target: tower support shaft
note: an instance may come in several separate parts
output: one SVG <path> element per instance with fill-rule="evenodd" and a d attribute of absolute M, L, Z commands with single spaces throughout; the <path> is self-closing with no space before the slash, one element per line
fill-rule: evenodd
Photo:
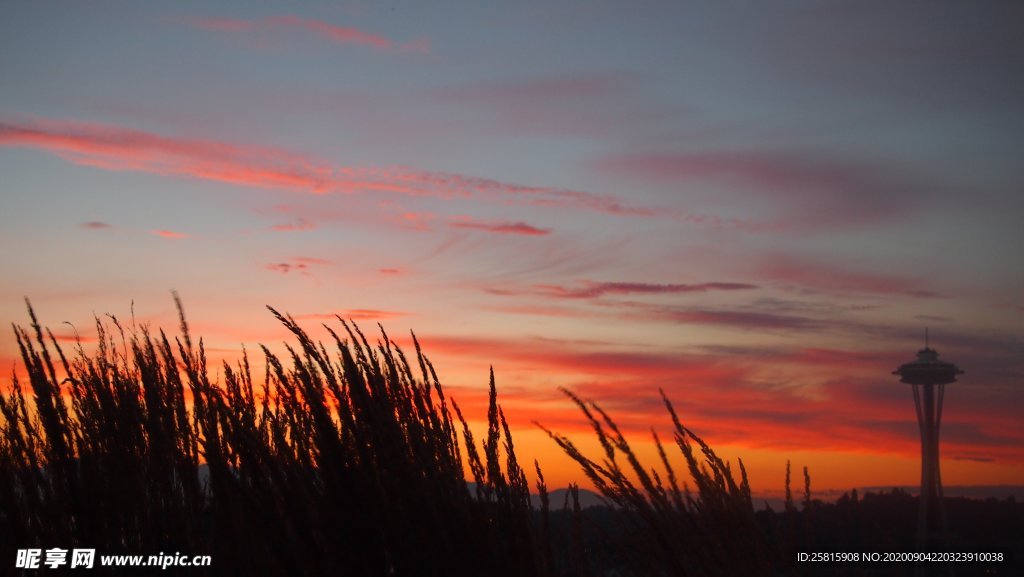
<path fill-rule="evenodd" d="M 913 386 L 921 439 L 921 482 L 917 534 L 917 548 L 922 551 L 933 551 L 946 541 L 945 537 L 947 531 L 941 479 L 939 452 L 939 440 L 943 399 L 945 384 L 921 384 Z"/>

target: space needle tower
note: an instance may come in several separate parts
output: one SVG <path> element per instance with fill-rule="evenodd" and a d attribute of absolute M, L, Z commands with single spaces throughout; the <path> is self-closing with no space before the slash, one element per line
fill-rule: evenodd
<path fill-rule="evenodd" d="M 893 374 L 901 376 L 901 381 L 912 386 L 921 439 L 921 482 L 917 534 L 917 546 L 919 551 L 925 551 L 945 540 L 946 524 L 940 470 L 939 447 L 939 436 L 945 385 L 956 381 L 956 376 L 964 373 L 956 365 L 939 360 L 937 351 L 929 347 L 926 331 L 926 347 L 918 352 L 916 359 L 900 366 Z"/>

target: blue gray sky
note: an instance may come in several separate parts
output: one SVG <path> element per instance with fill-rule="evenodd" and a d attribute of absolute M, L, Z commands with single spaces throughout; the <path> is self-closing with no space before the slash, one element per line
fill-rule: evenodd
<path fill-rule="evenodd" d="M 1022 376 L 1024 152 L 1024 10 L 1013 2 L 780 2 L 764 5 L 731 2 L 235 3 L 11 2 L 0 24 L 0 311 L 7 321 L 25 322 L 24 296 L 61 337 L 90 336 L 93 314 L 108 313 L 174 327 L 170 289 L 180 290 L 195 330 L 225 360 L 256 344 L 285 338 L 263 306 L 289 311 L 313 330 L 336 314 L 368 324 L 381 322 L 398 342 L 413 328 L 460 399 L 479 407 L 492 364 L 508 411 L 528 450 L 552 461 L 556 481 L 574 475 L 530 421 L 573 430 L 583 423 L 555 389 L 565 385 L 602 403 L 638 432 L 663 419 L 656 391 L 663 387 L 695 430 L 752 466 L 755 486 L 777 486 L 786 458 L 809 465 L 825 487 L 914 483 L 918 448 L 911 395 L 888 373 L 920 349 L 926 325 L 939 352 L 968 371 L 948 394 L 943 433 L 944 475 L 950 485 L 1024 481 Z M 17 352 L 10 333 L 0 335 L 0 361 L 9 376 Z"/>

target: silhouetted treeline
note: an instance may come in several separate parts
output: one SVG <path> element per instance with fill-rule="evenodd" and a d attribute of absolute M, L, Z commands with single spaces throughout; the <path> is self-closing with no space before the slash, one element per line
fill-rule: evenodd
<path fill-rule="evenodd" d="M 816 552 L 876 553 L 914 551 L 918 499 L 902 490 L 884 493 L 848 494 L 832 504 L 814 500 L 808 509 L 799 503 L 790 511 L 760 510 L 754 514 L 772 557 L 767 574 L 785 576 L 909 576 L 918 574 L 913 563 L 824 563 L 796 562 L 797 554 Z M 946 503 L 950 526 L 949 552 L 1003 553 L 1005 561 L 996 563 L 956 563 L 954 569 L 955 576 L 1018 576 L 1024 564 L 1024 505 L 1013 500 L 947 498 Z M 553 510 L 549 520 L 557 536 L 568 536 L 574 524 L 587 528 L 582 533 L 588 563 L 596 569 L 593 574 L 642 576 L 651 574 L 636 558 L 639 551 L 650 552 L 648 531 L 629 523 L 630 512 L 614 507 L 596 506 L 582 510 L 582 523 L 572 511 Z M 931 564 L 923 575 L 948 575 L 949 564 Z M 555 547 L 562 555 L 566 555 L 564 547 Z"/>
<path fill-rule="evenodd" d="M 531 493 L 491 376 L 486 435 L 476 440 L 455 400 L 447 398 L 434 369 L 414 338 L 415 355 L 408 357 L 384 332 L 373 346 L 358 328 L 340 319 L 340 333 L 329 327 L 330 345 L 314 341 L 287 316 L 270 310 L 295 338 L 283 358 L 262 347 L 265 369 L 257 382 L 247 356 L 210 374 L 202 340 L 193 341 L 182 313 L 179 337 L 171 339 L 161 330 L 97 321 L 98 348 L 87 353 L 79 343 L 69 356 L 29 309 L 30 328 L 14 327 L 26 377 L 16 375 L 12 392 L 0 396 L 0 568 L 13 569 L 16 548 L 94 548 L 98 555 L 212 555 L 213 567 L 181 570 L 188 575 L 690 576 L 819 574 L 792 562 L 796 552 L 865 546 L 909 548 L 917 506 L 904 495 L 844 499 L 832 506 L 811 501 L 807 471 L 802 511 L 788 498 L 785 512 L 755 513 L 742 461 L 737 472 L 679 420 L 668 398 L 663 399 L 674 429 L 669 450 L 655 435 L 660 457 L 657 468 L 641 462 L 610 416 L 594 403 L 572 396 L 603 447 L 600 457 L 585 456 L 568 437 L 548 431 L 612 506 L 581 510 L 574 486 L 561 503 L 552 503 L 539 464 L 534 463 L 541 507 L 531 507 Z M 951 526 L 975 521 L 986 528 L 956 533 L 984 550 L 1021 537 L 1019 506 L 986 510 L 950 503 Z M 679 450 L 687 471 L 676 473 L 667 454 Z"/>
<path fill-rule="evenodd" d="M 813 500 L 798 512 L 759 511 L 757 516 L 768 532 L 785 535 L 788 527 L 794 528 L 786 545 L 790 552 L 789 566 L 808 575 L 913 575 L 913 565 L 904 563 L 888 564 L 880 563 L 799 565 L 793 552 L 830 551 L 869 553 L 915 552 L 919 498 L 898 488 L 888 492 L 859 494 L 854 489 L 832 503 Z M 948 575 L 951 566 L 956 576 L 977 575 L 1019 575 L 1024 565 L 1024 506 L 1011 497 L 1001 500 L 991 499 L 948 498 L 944 500 L 948 526 L 947 542 L 933 545 L 936 552 L 959 553 L 1002 553 L 1004 561 L 995 563 L 929 563 L 927 575 Z"/>

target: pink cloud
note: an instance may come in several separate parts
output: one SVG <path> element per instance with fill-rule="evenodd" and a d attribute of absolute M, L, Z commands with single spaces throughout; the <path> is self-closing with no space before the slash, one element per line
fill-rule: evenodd
<path fill-rule="evenodd" d="M 104 222 L 94 221 L 86 222 L 80 224 L 81 227 L 86 229 L 93 230 L 105 230 L 113 228 L 110 224 Z"/>
<path fill-rule="evenodd" d="M 759 153 L 727 152 L 709 152 L 686 154 L 629 154 L 605 158 L 600 164 L 605 168 L 673 180 L 682 179 L 721 177 L 732 177 L 774 187 L 801 187 L 830 188 L 846 182 L 849 178 L 848 170 L 833 166 L 809 162 L 802 162 L 798 159 Z"/>
<path fill-rule="evenodd" d="M 924 187 L 910 175 L 898 173 L 890 167 L 868 165 L 799 152 L 757 152 L 725 151 L 720 152 L 628 154 L 608 156 L 596 162 L 598 169 L 635 178 L 667 183 L 717 182 L 733 186 L 737 201 L 766 203 L 763 208 L 776 212 L 775 221 L 762 224 L 762 228 L 817 228 L 870 223 L 903 215 L 915 194 Z"/>
<path fill-rule="evenodd" d="M 524 80 L 510 83 L 482 84 L 449 89 L 439 92 L 439 96 L 448 99 L 455 99 L 467 101 L 522 103 L 523 101 L 548 102 L 555 100 L 565 100 L 577 103 L 582 99 L 592 99 L 622 92 L 630 87 L 633 78 L 626 75 L 600 74 L 548 77 Z"/>
<path fill-rule="evenodd" d="M 661 126 L 668 120 L 678 118 L 679 112 L 676 106 L 665 107 L 638 96 L 643 92 L 637 89 L 644 79 L 637 73 L 605 72 L 601 73 L 575 73 L 514 79 L 501 81 L 485 81 L 444 88 L 431 93 L 435 100 L 446 105 L 456 104 L 461 108 L 472 107 L 484 112 L 483 120 L 491 124 L 490 129 L 503 136 L 510 134 L 541 134 L 611 139 L 615 141 L 632 140 L 637 133 Z"/>
<path fill-rule="evenodd" d="M 285 263 L 272 263 L 264 266 L 265 269 L 283 274 L 287 274 L 293 270 L 304 270 L 308 268 L 308 265 L 302 264 Z"/>
<path fill-rule="evenodd" d="M 130 171 L 189 178 L 235 185 L 318 194 L 340 193 L 344 194 L 367 193 L 470 199 L 491 202 L 572 208 L 615 215 L 658 216 L 663 214 L 655 209 L 626 205 L 614 197 L 564 189 L 513 184 L 490 179 L 443 172 L 432 172 L 401 167 L 371 168 L 337 166 L 319 159 L 277 149 L 197 139 L 175 138 L 114 126 L 74 122 L 39 121 L 31 123 L 0 123 L 0 145 L 48 151 L 77 164 L 115 171 Z"/>
<path fill-rule="evenodd" d="M 480 221 L 468 218 L 462 218 L 449 223 L 450 227 L 455 228 L 481 230 L 488 232 L 503 234 L 512 234 L 532 236 L 542 236 L 551 234 L 551 229 L 542 229 L 525 223 L 520 221 L 515 222 L 501 221 Z"/>
<path fill-rule="evenodd" d="M 434 196 L 467 198 L 477 196 L 488 199 L 506 201 L 515 200 L 521 203 L 539 206 L 568 207 L 581 208 L 614 215 L 645 216 L 659 216 L 658 209 L 626 205 L 611 195 L 601 195 L 565 189 L 505 183 L 491 179 L 449 173 L 420 171 L 405 169 L 397 169 L 389 174 L 398 183 L 413 187 L 421 195 L 427 195 L 430 188 L 441 193 Z"/>
<path fill-rule="evenodd" d="M 290 231 L 301 231 L 312 230 L 316 228 L 315 224 L 304 219 L 299 218 L 292 222 L 273 225 L 272 230 L 283 232 Z"/>
<path fill-rule="evenodd" d="M 798 314 L 782 314 L 770 311 L 677 306 L 635 301 L 600 301 L 594 301 L 599 308 L 582 311 L 560 311 L 556 309 L 548 311 L 551 316 L 588 316 L 599 319 L 635 322 L 658 322 L 730 327 L 745 330 L 793 330 L 806 331 L 819 330 L 836 327 L 852 329 L 861 328 L 853 324 L 838 325 L 830 320 L 822 320 L 813 316 Z M 499 289 L 486 291 L 494 294 L 522 294 Z M 544 314 L 545 309 L 541 308 L 534 314 Z M 751 289 L 735 288 L 730 290 L 753 290 Z"/>
<path fill-rule="evenodd" d="M 636 301 L 614 301 L 594 300 L 593 305 L 585 308 L 575 307 L 540 306 L 526 304 L 491 306 L 485 310 L 521 315 L 525 314 L 561 318 L 580 318 L 591 319 L 599 322 L 660 323 L 709 326 L 748 331 L 786 332 L 795 331 L 805 336 L 811 331 L 828 331 L 853 332 L 862 336 L 866 331 L 865 327 L 857 323 L 842 321 L 810 314 L 795 314 L 756 310 L 677 306 Z M 528 291 L 488 288 L 485 292 L 500 296 L 541 295 L 537 291 Z M 558 301 L 568 303 L 580 301 L 587 302 L 585 296 L 554 296 Z"/>
<path fill-rule="evenodd" d="M 329 182 L 331 170 L 310 159 L 276 150 L 240 146 L 205 140 L 171 138 L 114 126 L 72 122 L 43 121 L 30 124 L 14 124 L 0 123 L 0 145 L 40 149 L 56 154 L 75 163 L 109 170 L 146 172 L 268 188 L 281 188 L 319 193 L 328 192 L 328 186 L 341 189 L 345 183 L 337 180 Z"/>
<path fill-rule="evenodd" d="M 184 239 L 190 236 L 184 233 L 167 230 L 153 230 L 152 234 L 162 237 L 162 238 L 175 240 Z"/>
<path fill-rule="evenodd" d="M 395 45 L 392 41 L 382 36 L 365 32 L 353 27 L 345 27 L 329 24 L 321 21 L 304 19 L 291 15 L 269 17 L 265 22 L 269 25 L 303 29 L 336 43 L 347 43 L 364 45 L 382 49 L 390 49 Z"/>
<path fill-rule="evenodd" d="M 659 319 L 688 324 L 695 324 L 729 326 L 747 329 L 792 330 L 810 330 L 824 327 L 825 323 L 808 317 L 767 313 L 729 310 L 701 309 L 665 309 L 647 311 L 646 316 L 650 319 Z"/>
<path fill-rule="evenodd" d="M 568 287 L 557 285 L 539 285 L 535 287 L 542 294 L 562 298 L 595 298 L 610 294 L 618 295 L 639 294 L 666 294 L 703 293 L 711 291 L 730 291 L 758 289 L 757 285 L 741 283 L 714 282 L 694 284 L 660 284 L 629 282 L 600 282 L 584 281 L 580 287 Z"/>
<path fill-rule="evenodd" d="M 256 28 L 258 24 L 254 21 L 220 18 L 205 18 L 201 19 L 195 19 L 191 21 L 194 26 L 209 30 L 223 32 L 239 32 L 248 31 Z"/>
<path fill-rule="evenodd" d="M 514 305 L 512 306 L 499 306 L 481 307 L 486 310 L 515 315 L 528 315 L 543 316 L 565 318 L 592 318 L 596 316 L 593 312 L 583 311 L 559 307 L 551 307 L 528 305 Z M 486 291 L 492 294 L 504 294 L 498 289 L 490 289 Z"/>
<path fill-rule="evenodd" d="M 264 265 L 264 269 L 283 274 L 287 274 L 294 271 L 301 272 L 308 275 L 312 267 L 331 265 L 334 263 L 328 260 L 319 258 L 298 256 L 290 258 L 282 262 L 272 263 Z"/>
<path fill-rule="evenodd" d="M 307 257 L 299 256 L 292 259 L 295 262 L 306 264 L 321 265 L 328 265 L 335 264 L 330 260 L 312 257 Z"/>
<path fill-rule="evenodd" d="M 403 211 L 396 219 L 403 227 L 419 231 L 429 231 L 431 228 L 429 223 L 434 220 L 435 216 L 432 212 Z"/>
<path fill-rule="evenodd" d="M 340 26 L 317 20 L 303 18 L 293 15 L 280 15 L 265 18 L 261 20 L 222 19 L 218 18 L 196 19 L 191 22 L 196 27 L 216 32 L 239 33 L 280 30 L 305 32 L 333 43 L 361 45 L 381 50 L 390 50 L 395 49 L 425 53 L 429 52 L 430 44 L 426 39 L 418 39 L 407 43 L 399 44 L 386 37 L 351 27 Z"/>
<path fill-rule="evenodd" d="M 856 271 L 847 268 L 780 255 L 764 257 L 757 273 L 761 278 L 817 290 L 831 290 L 929 298 L 939 296 L 934 291 L 927 289 L 924 280 Z"/>

